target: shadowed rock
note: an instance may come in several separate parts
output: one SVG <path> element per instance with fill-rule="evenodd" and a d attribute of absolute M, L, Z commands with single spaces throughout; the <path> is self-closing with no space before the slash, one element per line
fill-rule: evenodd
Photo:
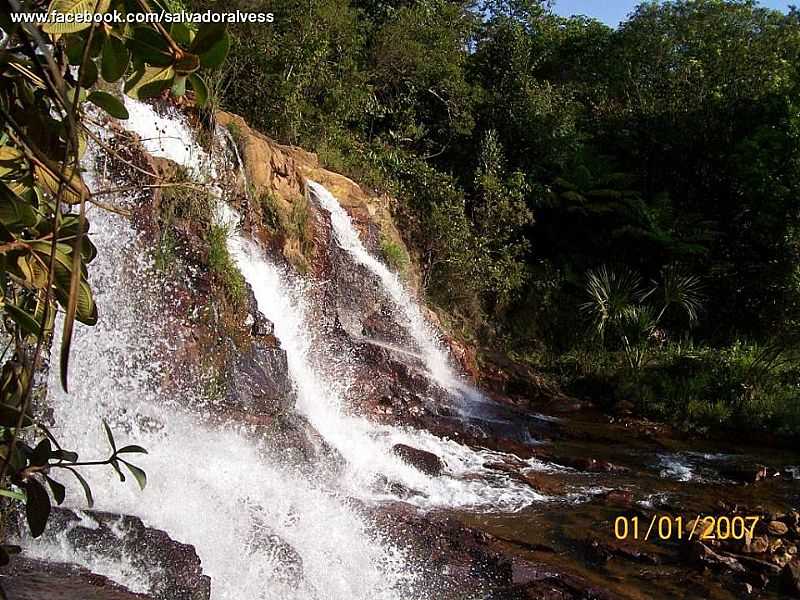
<path fill-rule="evenodd" d="M 432 453 L 402 444 L 393 445 L 392 451 L 403 460 L 415 468 L 426 474 L 433 476 L 439 476 L 442 472 L 444 468 L 444 463 L 439 457 Z"/>
<path fill-rule="evenodd" d="M 10 564 L 4 571 L 0 584 L 8 600 L 154 600 L 152 596 L 134 593 L 102 576 L 75 565 L 60 563 L 50 563 L 21 556 L 14 558 Z"/>

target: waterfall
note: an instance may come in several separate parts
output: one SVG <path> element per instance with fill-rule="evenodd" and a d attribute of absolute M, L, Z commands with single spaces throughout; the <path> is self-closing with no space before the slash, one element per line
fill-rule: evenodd
<path fill-rule="evenodd" d="M 347 413 L 343 405 L 349 382 L 345 371 L 333 363 L 339 362 L 325 351 L 324 340 L 314 339 L 314 327 L 306 315 L 307 309 L 303 285 L 290 271 L 278 267 L 265 258 L 264 250 L 235 230 L 236 217 L 223 208 L 224 220 L 233 227 L 228 239 L 229 250 L 241 272 L 253 289 L 260 312 L 275 324 L 275 333 L 287 355 L 290 373 L 298 394 L 298 408 L 326 440 L 340 452 L 347 462 L 344 483 L 351 494 L 371 500 L 396 499 L 388 490 L 375 489 L 375 482 L 399 483 L 416 494 L 405 500 L 421 507 L 464 507 L 515 510 L 546 498 L 527 485 L 516 482 L 506 474 L 488 469 L 485 464 L 504 460 L 504 455 L 487 450 L 476 451 L 453 441 L 439 438 L 427 432 L 401 427 L 381 425 Z M 438 477 L 425 475 L 396 456 L 391 449 L 397 444 L 404 444 L 434 453 L 444 461 L 448 472 Z M 547 465 L 531 458 L 527 466 L 532 470 L 549 470 Z M 314 365 L 314 358 L 331 367 L 332 376 Z M 313 357 L 314 349 L 322 356 Z"/>
<path fill-rule="evenodd" d="M 194 545 L 211 580 L 213 600 L 398 599 L 408 597 L 418 578 L 399 548 L 377 539 L 361 515 L 326 480 L 311 481 L 279 464 L 271 464 L 266 444 L 254 440 L 242 425 L 210 426 L 208 415 L 190 409 L 199 393 L 195 382 L 187 378 L 179 399 L 157 393 L 159 378 L 171 369 L 169 330 L 174 311 L 169 285 L 159 282 L 143 243 L 126 218 L 100 210 L 89 209 L 93 238 L 100 252 L 89 273 L 101 316 L 95 328 L 77 327 L 70 366 L 70 394 L 62 392 L 54 369 L 49 384 L 57 436 L 66 447 L 79 450 L 83 460 L 108 456 L 100 419 L 106 418 L 121 443 L 138 443 L 150 452 L 134 461 L 148 472 L 149 484 L 143 492 L 130 479 L 122 485 L 110 469 L 86 470 L 86 476 L 95 491 L 96 509 L 139 516 L 147 525 L 166 531 L 174 539 Z M 207 167 L 208 155 L 191 141 L 190 130 L 179 116 L 161 117 L 144 104 L 128 102 L 131 118 L 124 125 L 152 142 L 151 151 L 179 162 L 196 174 Z M 126 560 L 112 562 L 86 550 L 71 548 L 62 537 L 59 544 L 25 539 L 27 554 L 77 563 L 141 592 L 148 588 L 148 573 L 134 572 Z M 287 566 L 280 564 L 263 540 L 275 533 L 299 553 L 305 578 L 297 588 L 286 585 L 280 571 Z M 69 493 L 66 505 L 79 509 L 86 505 L 75 484 L 67 480 Z M 90 187 L 97 187 L 103 174 L 90 167 L 85 176 Z M 123 206 L 131 197 L 108 198 Z M 58 364 L 58 348 L 53 349 L 52 364 Z M 425 597 L 419 589 L 410 595 Z"/>
<path fill-rule="evenodd" d="M 393 272 L 380 260 L 370 254 L 361 241 L 349 215 L 330 192 L 320 184 L 308 180 L 308 185 L 318 199 L 321 207 L 330 213 L 330 219 L 336 242 L 344 250 L 358 263 L 364 266 L 377 278 L 386 294 L 394 303 L 400 311 L 405 321 L 404 325 L 422 355 L 426 367 L 434 381 L 451 393 L 471 401 L 484 402 L 482 395 L 470 386 L 455 373 L 451 365 L 438 333 L 425 319 L 417 303 L 402 283 L 397 274 Z"/>
<path fill-rule="evenodd" d="M 397 501 L 395 483 L 410 491 L 404 500 L 422 508 L 449 507 L 513 511 L 547 499 L 529 486 L 485 465 L 507 458 L 500 453 L 476 450 L 423 431 L 377 424 L 346 411 L 343 400 L 352 381 L 316 334 L 308 313 L 306 283 L 295 273 L 270 262 L 265 251 L 236 229 L 237 217 L 222 203 L 219 217 L 230 226 L 229 251 L 256 295 L 259 310 L 275 324 L 275 333 L 287 355 L 290 375 L 297 392 L 297 409 L 344 459 L 343 473 L 318 472 L 312 478 L 272 459 L 268 440 L 257 440 L 244 424 L 213 425 L 213 406 L 203 396 L 204 383 L 197 373 L 179 373 L 182 389 L 171 398 L 158 391 L 164 375 L 174 368 L 170 353 L 179 345 L 170 335 L 178 312 L 173 286 L 155 271 L 144 241 L 125 217 L 90 207 L 93 240 L 100 251 L 89 272 L 101 318 L 96 326 L 76 329 L 70 368 L 70 394 L 61 391 L 55 369 L 48 383 L 57 435 L 65 447 L 77 449 L 86 460 L 108 456 L 100 419 L 107 419 L 121 444 L 136 442 L 150 451 L 135 461 L 148 472 L 149 485 L 142 493 L 131 480 L 122 485 L 110 469 L 89 470 L 85 475 L 95 490 L 96 509 L 141 517 L 146 525 L 166 531 L 173 539 L 194 545 L 211 580 L 213 600 L 425 598 L 430 587 L 404 549 L 379 538 L 349 498 L 370 502 Z M 121 124 L 141 137 L 149 152 L 183 164 L 190 176 L 220 192 L 214 181 L 220 164 L 193 141 L 194 135 L 182 116 L 157 114 L 149 105 L 126 100 L 131 119 Z M 349 249 L 383 277 L 408 320 L 432 376 L 452 390 L 460 385 L 435 337 L 397 279 L 351 239 Z M 149 579 L 127 560 L 112 561 L 68 545 L 63 536 L 56 542 L 24 540 L 28 554 L 80 564 L 135 590 L 148 591 Z M 439 478 L 425 475 L 393 454 L 394 444 L 405 444 L 437 454 L 447 467 Z M 292 546 L 302 559 L 303 580 L 291 586 L 281 574 L 286 568 L 262 541 L 274 534 Z M 109 187 L 98 161 L 88 156 L 86 178 L 91 188 Z M 66 505 L 80 510 L 85 501 L 70 484 Z M 136 203 L 135 191 L 107 200 L 123 205 Z M 549 466 L 530 459 L 527 469 L 550 470 Z M 342 221 L 335 204 L 328 201 L 333 216 Z M 58 364 L 58 348 L 54 348 L 51 364 Z M 337 224 L 339 234 L 347 233 L 346 223 Z"/>

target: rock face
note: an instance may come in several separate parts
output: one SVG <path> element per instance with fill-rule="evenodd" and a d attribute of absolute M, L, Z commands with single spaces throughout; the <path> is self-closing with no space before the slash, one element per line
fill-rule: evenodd
<path fill-rule="evenodd" d="M 251 339 L 237 348 L 232 348 L 228 358 L 228 383 L 226 393 L 226 404 L 230 407 L 245 412 L 257 414 L 265 413 L 273 415 L 289 411 L 294 403 L 294 395 L 288 375 L 288 367 L 286 355 L 273 335 L 274 325 L 263 318 L 257 310 L 255 300 L 250 291 L 248 300 L 249 312 L 254 322 L 250 329 Z"/>
<path fill-rule="evenodd" d="M 136 517 L 99 512 L 87 511 L 82 517 L 66 509 L 56 509 L 52 515 L 44 535 L 55 541 L 60 540 L 98 557 L 117 561 L 128 560 L 136 570 L 150 578 L 149 596 L 154 600 L 210 600 L 211 579 L 203 574 L 200 561 L 193 546 L 172 540 L 165 532 L 147 527 Z"/>
<path fill-rule="evenodd" d="M 152 596 L 134 593 L 100 575 L 74 565 L 45 562 L 18 555 L 5 570 L 0 580 L 0 585 L 9 600 L 155 600 Z"/>
<path fill-rule="evenodd" d="M 373 224 L 384 238 L 393 244 L 406 250 L 405 245 L 391 217 L 392 199 L 388 196 L 369 193 L 349 178 L 322 168 L 316 155 L 296 147 L 281 145 L 249 127 L 242 117 L 219 110 L 215 115 L 217 123 L 228 129 L 237 144 L 255 200 L 249 214 L 251 224 L 261 226 L 262 234 L 267 229 L 262 207 L 256 206 L 262 199 L 269 198 L 278 220 L 284 225 L 293 221 L 292 213 L 306 198 L 306 178 L 324 185 L 350 213 L 359 229 Z M 310 233 L 315 248 L 303 251 L 296 237 L 285 231 L 272 240 L 290 262 L 297 264 L 298 253 L 304 252 L 316 255 L 309 266 L 305 260 L 298 261 L 319 274 L 318 253 L 325 248 L 318 243 L 316 231 Z M 419 275 L 410 264 L 406 278 L 413 288 L 418 287 Z"/>

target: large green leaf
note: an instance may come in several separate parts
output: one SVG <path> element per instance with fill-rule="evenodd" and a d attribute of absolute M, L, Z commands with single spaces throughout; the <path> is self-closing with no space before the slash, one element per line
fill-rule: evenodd
<path fill-rule="evenodd" d="M 86 199 L 90 196 L 90 192 L 82 180 L 79 173 L 74 171 L 69 167 L 64 171 L 63 178 L 65 182 L 62 188 L 62 195 L 61 200 L 66 203 L 72 205 L 80 203 L 82 199 Z M 59 185 L 62 179 L 47 167 L 40 165 L 36 165 L 35 170 L 37 176 L 45 188 L 55 197 L 59 190 Z"/>
<path fill-rule="evenodd" d="M 134 477 L 139 485 L 140 489 L 144 490 L 146 486 L 147 482 L 147 478 L 146 474 L 144 470 L 126 461 L 119 459 L 128 469 Z"/>
<path fill-rule="evenodd" d="M 230 45 L 230 39 L 224 24 L 204 24 L 199 30 L 194 40 L 190 50 L 194 53 L 200 56 L 200 60 L 201 66 L 208 68 L 214 68 L 221 65 L 227 55 Z"/>
<path fill-rule="evenodd" d="M 7 303 L 3 305 L 6 312 L 25 334 L 29 335 L 38 336 L 41 331 L 41 325 L 30 313 L 12 303 Z"/>
<path fill-rule="evenodd" d="M 89 285 L 84 278 L 81 278 L 77 295 L 76 318 L 79 321 L 87 325 L 95 325 L 98 317 L 97 308 Z M 71 273 L 70 269 L 57 260 L 55 267 L 55 290 L 56 296 L 60 304 L 66 307 L 69 302 L 69 294 L 71 279 Z"/>
<path fill-rule="evenodd" d="M 200 75 L 194 73 L 188 76 L 188 79 L 195 93 L 196 101 L 197 105 L 201 107 L 205 106 L 208 100 L 208 89 L 205 82 Z"/>
<path fill-rule="evenodd" d="M 64 486 L 60 483 L 54 480 L 48 476 L 44 476 L 51 490 L 53 497 L 58 505 L 60 505 L 64 502 L 66 494 L 66 490 Z"/>
<path fill-rule="evenodd" d="M 83 489 L 87 502 L 89 508 L 92 508 L 94 504 L 94 501 L 90 485 L 88 483 L 84 477 L 75 469 L 71 467 L 66 467 L 69 471 L 73 473 L 78 480 Z"/>
<path fill-rule="evenodd" d="M 149 65 L 156 67 L 165 67 L 173 64 L 174 58 L 167 43 L 161 35 L 153 29 L 148 27 L 138 27 L 134 29 L 131 37 L 127 39 L 127 45 L 134 57 Z"/>
<path fill-rule="evenodd" d="M 131 453 L 139 453 L 148 454 L 147 450 L 137 445 L 127 445 L 117 450 L 116 454 Z"/>
<path fill-rule="evenodd" d="M 88 95 L 87 100 L 99 107 L 112 116 L 118 119 L 129 119 L 129 114 L 123 103 L 114 96 L 106 92 L 95 90 Z"/>
<path fill-rule="evenodd" d="M 171 87 L 175 74 L 174 69 L 170 66 L 166 67 L 146 67 L 136 72 L 133 77 L 126 82 L 125 91 L 128 95 L 136 99 L 144 99 L 156 96 L 160 94 Z"/>
<path fill-rule="evenodd" d="M 91 88 L 97 81 L 99 73 L 95 61 L 90 59 L 83 64 L 80 76 L 80 86 L 87 89 Z"/>
<path fill-rule="evenodd" d="M 12 190 L 8 188 L 4 182 L 0 182 L 0 223 L 12 231 L 21 229 L 35 225 L 37 218 L 31 205 L 15 194 Z"/>
<path fill-rule="evenodd" d="M 36 479 L 30 478 L 23 483 L 27 498 L 26 505 L 26 515 L 31 534 L 35 538 L 39 537 L 44 532 L 51 510 L 50 498 L 45 489 Z"/>
<path fill-rule="evenodd" d="M 0 147 L 0 180 L 15 194 L 27 202 L 35 203 L 36 199 L 32 189 L 33 185 L 33 180 L 27 160 L 22 152 L 13 146 L 4 145 Z"/>
<path fill-rule="evenodd" d="M 114 437 L 112 431 L 110 427 L 105 419 L 103 419 L 102 424 L 107 438 L 113 452 L 115 454 L 117 453 L 117 449 Z"/>
<path fill-rule="evenodd" d="M 101 74 L 103 79 L 108 82 L 114 82 L 120 79 L 125 73 L 130 62 L 130 53 L 124 42 L 119 38 L 114 35 L 110 35 L 106 40 L 103 47 L 101 67 Z"/>
<path fill-rule="evenodd" d="M 175 41 L 182 46 L 187 47 L 191 44 L 195 33 L 184 23 L 173 23 L 170 30 L 170 34 Z"/>

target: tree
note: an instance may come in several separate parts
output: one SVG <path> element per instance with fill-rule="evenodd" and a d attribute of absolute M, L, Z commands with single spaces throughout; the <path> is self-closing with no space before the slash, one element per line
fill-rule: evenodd
<path fill-rule="evenodd" d="M 489 296 L 492 304 L 499 303 L 504 304 L 524 285 L 526 277 L 525 259 L 530 245 L 524 234 L 524 228 L 532 223 L 532 213 L 527 207 L 528 187 L 523 173 L 517 172 L 507 176 L 503 149 L 494 130 L 490 130 L 484 134 L 475 175 L 475 190 L 472 205 L 472 220 L 476 233 L 477 253 L 477 274 L 483 282 L 484 294 Z"/>

